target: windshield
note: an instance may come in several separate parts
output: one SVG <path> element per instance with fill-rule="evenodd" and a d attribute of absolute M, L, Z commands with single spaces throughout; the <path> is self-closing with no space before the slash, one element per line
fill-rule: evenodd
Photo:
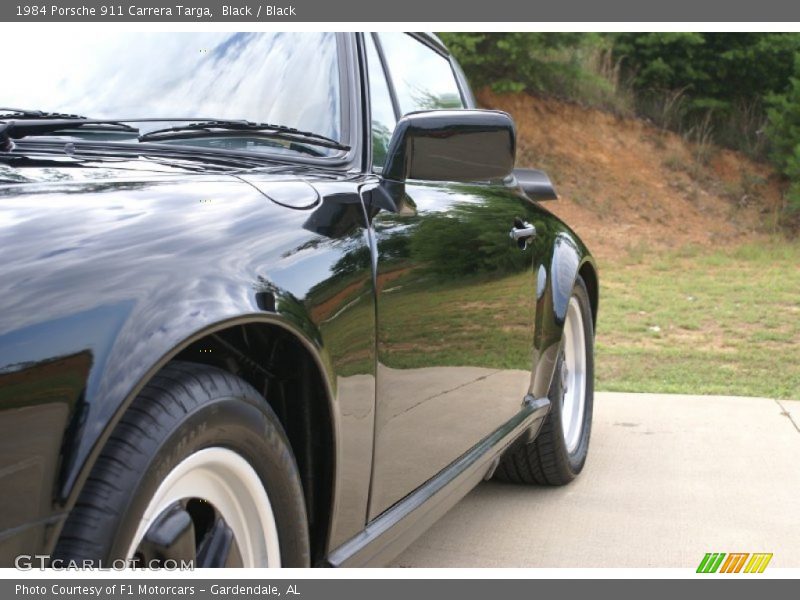
<path fill-rule="evenodd" d="M 166 117 L 164 122 L 135 124 L 142 133 L 176 124 L 168 118 L 233 119 L 287 126 L 342 141 L 341 90 L 336 38 L 334 33 L 242 33 L 220 32 L 174 33 L 137 33 L 117 32 L 87 36 L 47 33 L 47 39 L 37 41 L 29 32 L 4 40 L 5 46 L 17 49 L 17 59 L 6 61 L 0 100 L 0 106 L 76 114 L 99 119 Z M 292 152 L 291 145 L 238 132 L 229 139 L 195 138 L 161 142 L 224 147 L 260 152 Z M 317 148 L 325 156 L 341 150 Z M 70 136 L 81 137 L 78 130 Z"/>

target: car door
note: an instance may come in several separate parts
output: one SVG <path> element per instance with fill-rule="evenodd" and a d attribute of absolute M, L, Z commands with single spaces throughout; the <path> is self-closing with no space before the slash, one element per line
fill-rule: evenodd
<path fill-rule="evenodd" d="M 375 440 L 369 518 L 374 518 L 430 479 L 516 414 L 530 388 L 535 294 L 532 247 L 524 242 L 518 245 L 508 235 L 514 224 L 536 218 L 537 207 L 526 198 L 499 183 L 471 184 L 407 181 L 405 197 L 394 210 L 373 209 L 372 229 L 377 249 L 376 289 L 377 299 L 377 365 Z M 470 92 L 461 88 L 449 58 L 430 40 L 396 32 L 365 37 L 370 84 L 374 170 L 379 174 L 395 122 L 401 115 L 417 110 L 464 108 Z"/>

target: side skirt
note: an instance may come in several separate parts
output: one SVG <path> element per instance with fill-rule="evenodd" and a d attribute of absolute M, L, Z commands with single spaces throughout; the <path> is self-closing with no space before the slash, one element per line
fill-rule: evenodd
<path fill-rule="evenodd" d="M 538 399 L 528 398 L 515 416 L 447 467 L 437 475 L 370 522 L 363 531 L 331 552 L 327 560 L 330 567 L 384 566 L 401 552 L 496 468 L 496 463 L 503 451 L 513 442 L 527 433 L 533 439 L 549 409 L 550 401 L 547 397 Z"/>

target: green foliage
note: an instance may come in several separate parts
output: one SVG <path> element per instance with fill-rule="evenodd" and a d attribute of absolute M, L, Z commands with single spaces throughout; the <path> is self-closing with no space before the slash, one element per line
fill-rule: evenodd
<path fill-rule="evenodd" d="M 665 91 L 685 87 L 687 82 L 707 79 L 701 66 L 695 62 L 697 49 L 703 45 L 703 34 L 684 32 L 663 32 L 661 33 L 621 33 L 616 36 L 615 54 L 625 59 L 625 64 L 635 87 L 640 90 L 653 88 Z"/>
<path fill-rule="evenodd" d="M 767 147 L 766 140 L 762 134 L 766 118 L 764 103 L 766 96 L 784 91 L 792 73 L 793 57 L 800 49 L 800 35 L 792 33 L 621 33 L 615 35 L 614 54 L 621 61 L 623 78 L 635 93 L 637 111 L 662 126 L 684 132 L 693 129 L 706 118 L 710 124 L 715 142 L 743 151 L 757 158 L 763 158 Z"/>
<path fill-rule="evenodd" d="M 463 68 L 469 73 L 473 84 L 479 86 L 489 85 L 499 91 L 541 90 L 547 77 L 546 71 L 551 73 L 563 67 L 547 64 L 546 56 L 550 51 L 576 45 L 580 40 L 581 34 L 569 33 L 441 33 L 441 37 L 461 63 Z"/>
<path fill-rule="evenodd" d="M 785 87 L 792 70 L 794 54 L 800 49 L 800 35 L 780 33 L 620 33 L 615 36 L 615 54 L 623 60 L 623 67 L 636 90 L 642 92 L 661 92 L 685 88 L 693 107 L 719 109 L 730 108 L 738 100 L 761 98 L 767 93 L 780 91 Z"/>
<path fill-rule="evenodd" d="M 767 109 L 768 121 L 767 134 L 771 143 L 771 158 L 776 166 L 791 182 L 785 194 L 786 204 L 784 211 L 785 224 L 795 227 L 800 226 L 800 53 L 795 60 L 794 76 L 789 79 L 788 89 L 782 94 L 772 94 L 767 97 Z"/>
<path fill-rule="evenodd" d="M 440 33 L 441 37 L 464 68 L 473 86 L 478 88 L 488 86 L 498 92 L 528 92 L 552 95 L 619 112 L 627 110 L 624 96 L 617 91 L 615 76 L 615 66 L 611 61 L 612 39 L 602 34 L 545 32 L 531 33 Z"/>

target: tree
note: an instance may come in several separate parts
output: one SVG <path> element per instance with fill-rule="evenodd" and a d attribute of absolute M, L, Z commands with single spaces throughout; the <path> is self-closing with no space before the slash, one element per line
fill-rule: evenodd
<path fill-rule="evenodd" d="M 795 58 L 794 76 L 789 79 L 789 88 L 783 93 L 770 95 L 767 100 L 768 127 L 767 132 L 771 145 L 771 158 L 781 173 L 789 179 L 790 184 L 786 194 L 786 206 L 784 210 L 784 217 L 787 222 L 795 226 L 800 225 L 800 53 Z"/>

